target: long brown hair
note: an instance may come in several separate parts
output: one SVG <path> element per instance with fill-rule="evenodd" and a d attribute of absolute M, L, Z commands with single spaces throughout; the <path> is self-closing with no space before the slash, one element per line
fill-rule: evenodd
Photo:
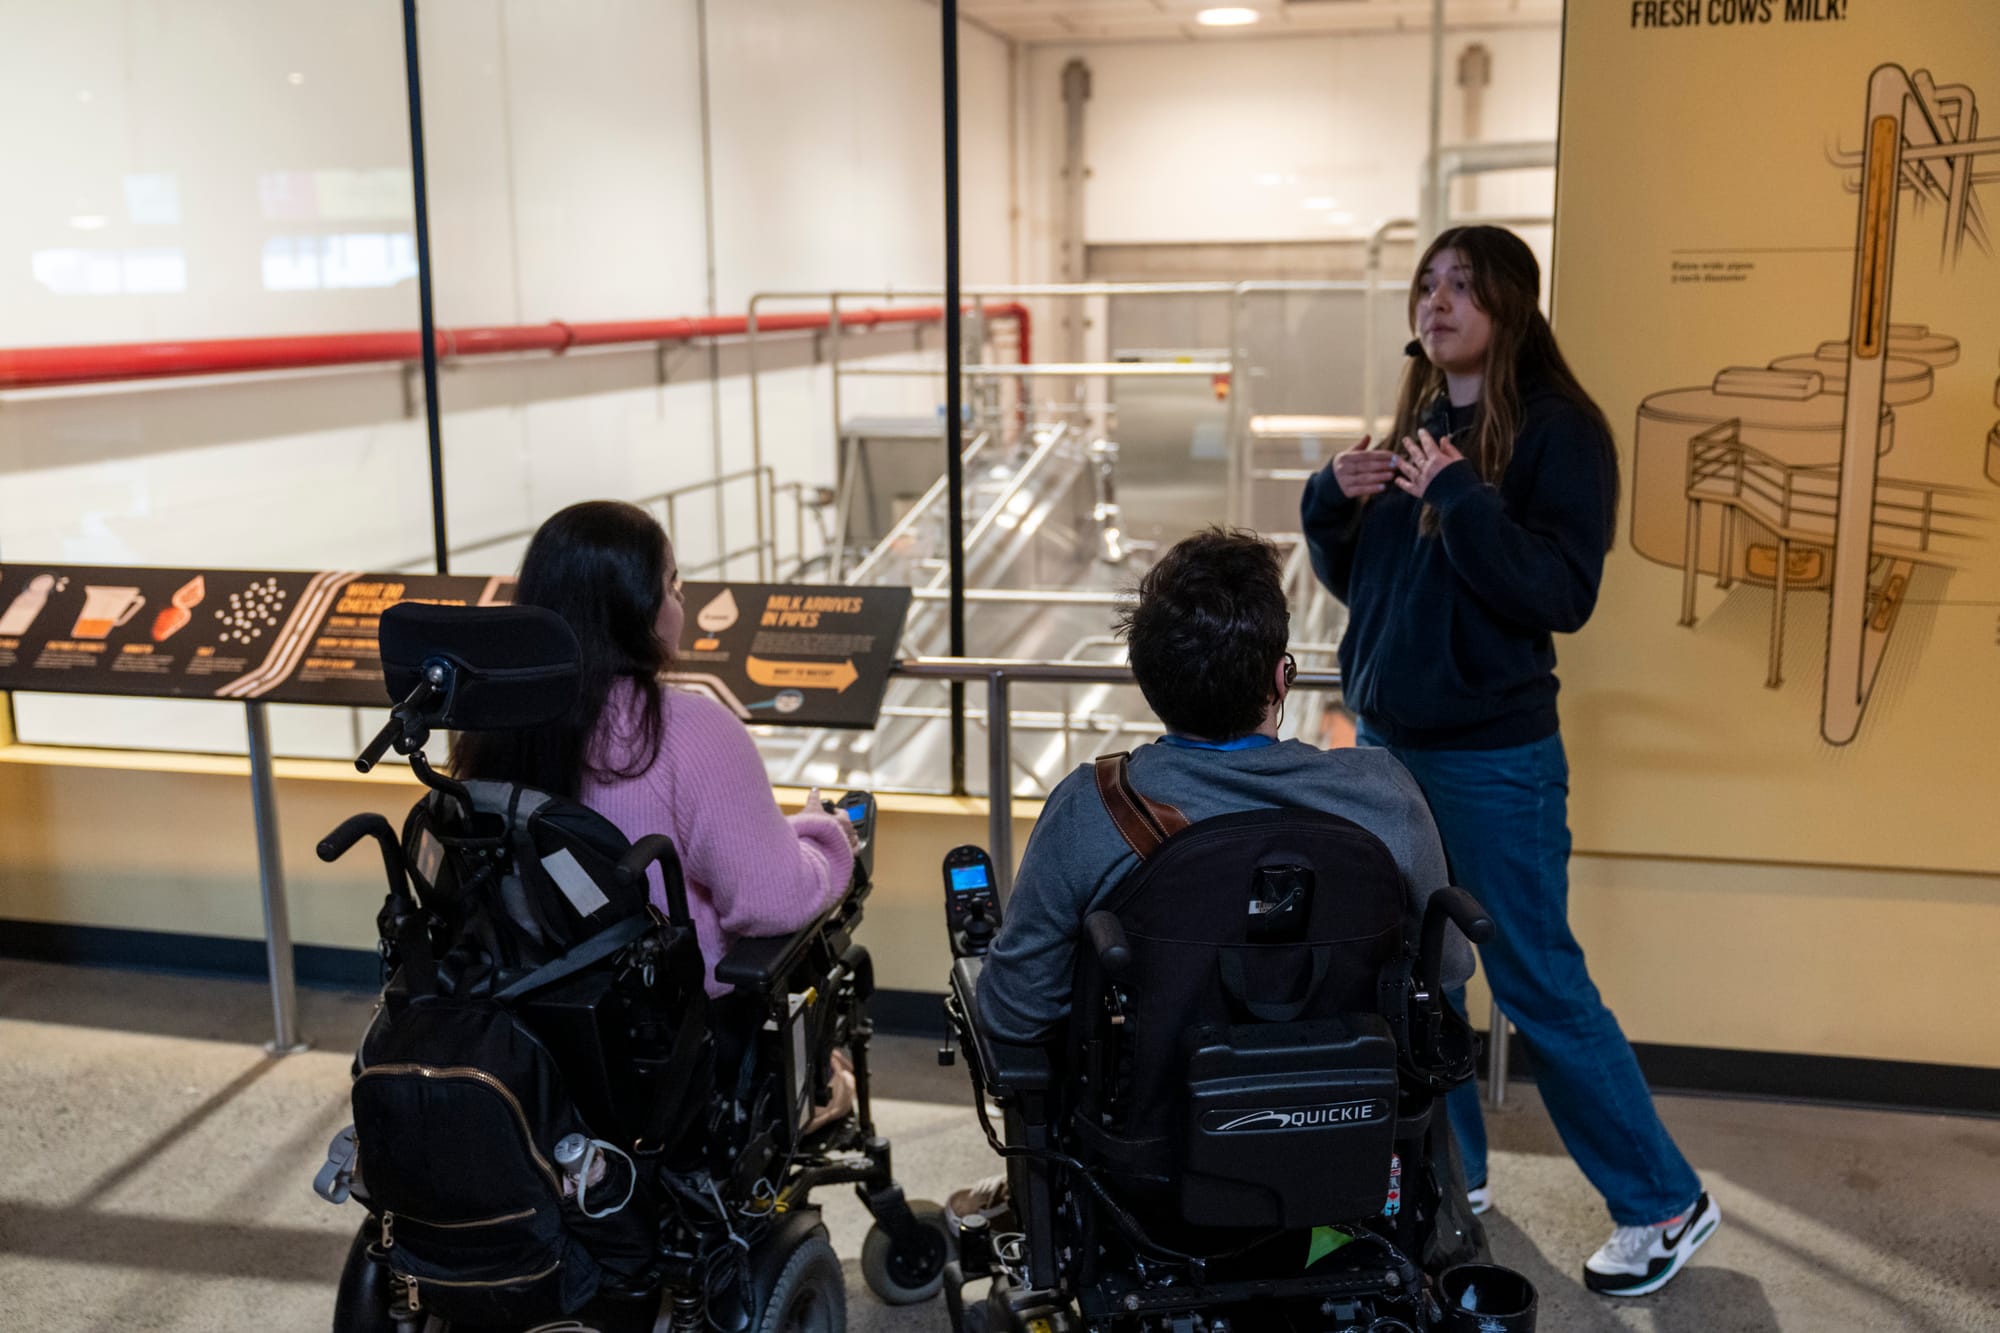
<path fill-rule="evenodd" d="M 1609 422 L 1570 369 L 1539 306 L 1540 271 L 1532 250 L 1516 234 L 1497 226 L 1477 225 L 1449 228 L 1432 241 L 1418 262 L 1409 291 L 1408 318 L 1414 336 L 1424 276 L 1437 254 L 1453 250 L 1469 270 L 1474 301 L 1492 323 L 1480 392 L 1478 420 L 1471 439 L 1452 441 L 1485 483 L 1497 486 L 1511 461 L 1524 416 L 1522 390 L 1525 384 L 1549 390 L 1568 400 L 1598 426 L 1603 446 L 1611 455 L 1613 511 L 1617 502 L 1616 457 Z M 1445 373 L 1417 349 L 1406 366 L 1389 447 L 1396 448 L 1405 437 L 1412 439 L 1446 386 Z M 1425 505 L 1419 530 L 1434 535 L 1439 524 L 1435 509 Z"/>
<path fill-rule="evenodd" d="M 657 756 L 663 729 L 659 675 L 670 665 L 672 649 L 656 633 L 672 551 L 666 533 L 648 512 L 624 502 L 592 501 L 572 505 L 547 519 L 533 536 L 523 559 L 514 601 L 556 611 L 576 634 L 581 650 L 579 696 L 568 717 L 522 730 L 458 733 L 451 755 L 451 771 L 456 777 L 516 783 L 574 800 L 588 781 L 630 780 L 645 772 Z M 637 733 L 622 760 L 599 734 L 613 689 L 621 679 L 636 682 L 642 691 Z"/>

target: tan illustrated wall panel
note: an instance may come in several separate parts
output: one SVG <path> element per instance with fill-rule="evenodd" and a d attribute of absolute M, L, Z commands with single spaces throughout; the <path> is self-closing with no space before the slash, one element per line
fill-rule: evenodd
<path fill-rule="evenodd" d="M 1577 846 L 1607 852 L 1984 872 L 2000 870 L 2000 220 L 2000 23 L 1992 4 L 1946 0 L 1624 0 L 1567 7 L 1554 297 L 1558 335 L 1619 434 L 1626 499 L 1596 618 L 1563 652 L 1564 711 L 1576 782 Z"/>

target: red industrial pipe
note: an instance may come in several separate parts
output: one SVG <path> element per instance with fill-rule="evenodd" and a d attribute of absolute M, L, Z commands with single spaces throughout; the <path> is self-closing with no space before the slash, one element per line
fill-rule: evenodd
<path fill-rule="evenodd" d="M 0 389 L 46 387 L 147 379 L 415 361 L 421 358 L 421 335 L 416 332 L 376 332 L 259 338 L 0 349 Z M 541 325 L 472 327 L 436 330 L 438 356 L 448 358 L 540 351 L 559 354 L 572 347 L 659 343 L 745 335 L 748 316 L 734 315 L 646 321 L 552 322 Z M 846 309 L 839 314 L 841 329 L 941 322 L 943 306 Z M 825 330 L 833 321 L 827 311 L 759 314 L 759 333 Z M 1018 330 L 1018 356 L 1023 365 L 1030 360 L 1030 315 L 1023 303 L 1011 302 L 984 305 L 986 317 L 1015 320 Z"/>

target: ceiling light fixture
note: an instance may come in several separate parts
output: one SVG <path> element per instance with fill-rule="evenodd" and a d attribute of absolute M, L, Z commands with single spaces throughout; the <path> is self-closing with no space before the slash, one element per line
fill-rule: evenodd
<path fill-rule="evenodd" d="M 1218 7 L 1201 10 L 1196 15 L 1197 22 L 1205 26 L 1219 27 L 1242 26 L 1257 23 L 1261 16 L 1257 10 L 1244 7 Z"/>

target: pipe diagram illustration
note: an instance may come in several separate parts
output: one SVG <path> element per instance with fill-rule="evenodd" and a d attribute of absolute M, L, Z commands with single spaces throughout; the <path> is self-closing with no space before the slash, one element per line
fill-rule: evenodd
<path fill-rule="evenodd" d="M 1825 589 L 1830 600 L 1820 731 L 1828 743 L 1846 745 L 1857 735 L 1891 633 L 1919 566 L 1951 571 L 1992 562 L 1991 491 L 1881 471 L 1897 435 L 1896 409 L 1931 398 L 1938 373 L 1961 359 L 1960 342 L 1921 324 L 1890 322 L 1898 213 L 1905 194 L 1915 196 L 1924 217 L 1943 212 L 1941 264 L 1953 269 L 1974 249 L 1990 261 L 1993 240 L 1978 193 L 1979 183 L 1999 180 L 2000 138 L 1979 139 L 1973 90 L 1885 63 L 1869 79 L 1863 150 L 1832 159 L 1860 173 L 1849 336 L 1759 367 L 1725 367 L 1709 385 L 1652 393 L 1637 410 L 1632 544 L 1642 556 L 1684 570 L 1680 623 L 1694 625 L 1698 580 L 1711 573 L 1723 590 L 1742 582 L 1772 589 L 1766 686 L 1782 684 L 1786 602 L 1793 592 Z M 1985 443 L 1984 475 L 2000 486 L 2000 422 Z"/>

